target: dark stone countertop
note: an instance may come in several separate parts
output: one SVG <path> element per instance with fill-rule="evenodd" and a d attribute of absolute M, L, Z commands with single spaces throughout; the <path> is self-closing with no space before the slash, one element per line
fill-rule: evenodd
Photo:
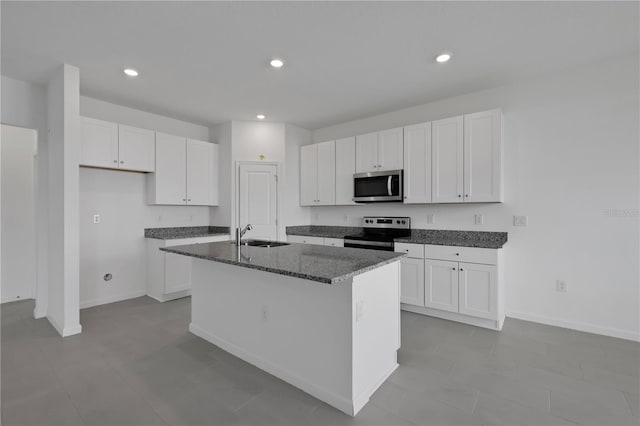
<path fill-rule="evenodd" d="M 187 245 L 161 248 L 162 251 L 254 269 L 328 284 L 334 284 L 401 259 L 405 254 L 401 253 L 353 248 L 344 248 L 294 243 L 284 246 L 267 248 L 261 247 L 241 246 L 240 257 L 236 245 L 229 241 Z"/>
<path fill-rule="evenodd" d="M 497 249 L 502 248 L 507 241 L 508 233 L 506 232 L 468 231 L 452 230 L 438 230 L 412 229 L 410 236 L 395 239 L 395 242 L 436 245 L 458 246 Z M 364 230 L 360 227 L 329 226 L 321 225 L 309 225 L 307 226 L 294 226 L 285 228 L 287 235 L 293 235 L 310 236 L 330 238 L 343 238 L 347 235 L 354 234 L 358 234 Z"/>
<path fill-rule="evenodd" d="M 188 227 L 179 227 L 157 228 L 145 228 L 144 233 L 145 238 L 163 239 L 161 240 L 188 238 L 224 235 L 230 234 L 230 230 L 229 227 L 215 226 L 192 226 Z"/>
<path fill-rule="evenodd" d="M 495 249 L 502 248 L 507 241 L 507 232 L 466 231 L 446 230 L 434 230 L 412 229 L 411 235 L 406 237 L 398 238 L 394 240 L 395 242 L 436 245 L 472 247 Z"/>
<path fill-rule="evenodd" d="M 286 234 L 290 235 L 311 236 L 329 238 L 343 238 L 348 235 L 357 234 L 363 232 L 363 227 L 357 227 L 336 226 L 314 225 L 303 225 L 301 226 L 290 226 L 286 227 Z"/>

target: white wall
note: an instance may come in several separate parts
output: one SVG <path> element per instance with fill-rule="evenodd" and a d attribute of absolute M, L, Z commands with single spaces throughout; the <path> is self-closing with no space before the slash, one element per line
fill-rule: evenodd
<path fill-rule="evenodd" d="M 130 172 L 80 168 L 80 305 L 84 307 L 140 296 L 146 293 L 146 270 L 144 228 L 153 227 L 196 226 L 209 225 L 209 208 L 190 206 L 150 206 L 146 204 L 146 174 Z M 206 127 L 121 106 L 86 97 L 80 97 L 80 115 L 86 116 L 208 141 L 210 130 Z M 101 214 L 101 224 L 93 224 L 93 214 Z M 103 281 L 105 273 L 112 273 L 112 281 Z"/>
<path fill-rule="evenodd" d="M 1 160 L 1 219 L 2 225 L 1 246 L 2 264 L 0 301 L 4 303 L 22 299 L 34 298 L 35 294 L 37 271 L 35 206 L 36 196 L 35 191 L 36 187 L 35 158 L 37 150 L 37 134 L 36 130 L 1 124 L 0 154 Z"/>
<path fill-rule="evenodd" d="M 285 226 L 306 225 L 310 223 L 312 209 L 309 207 L 300 207 L 300 146 L 306 145 L 311 143 L 311 132 L 305 129 L 289 124 L 285 124 L 285 155 L 284 176 L 282 188 L 283 199 L 282 206 L 282 220 Z M 286 232 L 281 238 L 286 239 Z"/>
<path fill-rule="evenodd" d="M 324 207 L 312 209 L 312 224 L 356 224 L 363 215 L 404 215 L 412 217 L 414 227 L 452 229 L 509 231 L 509 241 L 505 247 L 507 302 L 508 315 L 536 321 L 638 340 L 640 336 L 639 203 L 639 155 L 638 56 L 611 60 L 522 84 L 512 85 L 452 98 L 314 131 L 312 139 L 316 142 L 499 107 L 504 111 L 505 204 L 407 206 L 382 204 L 350 207 Z M 512 226 L 513 215 L 528 215 L 529 227 L 517 228 Z M 567 294 L 555 292 L 558 279 L 568 282 Z M 485 214 L 485 226 L 474 225 L 473 216 L 476 212 Z M 426 224 L 427 213 L 435 213 L 435 225 Z"/>
<path fill-rule="evenodd" d="M 218 206 L 210 208 L 211 216 L 210 221 L 212 225 L 221 226 L 232 226 L 231 205 L 232 181 L 234 168 L 232 162 L 232 122 L 227 122 L 211 128 L 210 133 L 211 137 L 219 146 L 218 160 L 219 170 Z"/>
<path fill-rule="evenodd" d="M 78 169 L 80 146 L 79 85 L 79 68 L 64 64 L 54 73 L 47 86 L 47 111 L 49 155 L 49 201 L 48 205 L 49 221 L 48 257 L 49 263 L 49 271 L 47 318 L 63 337 L 82 332 L 79 320 L 79 202 L 78 198 L 79 176 Z"/>
<path fill-rule="evenodd" d="M 46 316 L 46 308 L 48 277 L 48 260 L 47 256 L 48 248 L 48 216 L 47 211 L 48 195 L 48 158 L 47 135 L 47 97 L 46 88 L 26 82 L 2 76 L 0 82 L 1 112 L 0 123 L 37 130 L 38 135 L 37 188 L 36 211 L 37 257 L 37 291 L 40 296 L 36 298 L 35 317 L 40 318 Z"/>

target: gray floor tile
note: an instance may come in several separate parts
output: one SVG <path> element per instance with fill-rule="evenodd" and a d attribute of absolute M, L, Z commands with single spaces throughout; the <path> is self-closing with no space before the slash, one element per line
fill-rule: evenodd
<path fill-rule="evenodd" d="M 523 426 L 540 426 L 571 425 L 573 423 L 540 410 L 533 408 L 521 405 L 501 397 L 481 392 L 478 399 L 473 415 L 473 419 L 477 424 L 488 425 Z"/>
<path fill-rule="evenodd" d="M 589 424 L 638 424 L 638 389 L 635 381 L 640 375 L 640 344 L 633 342 L 521 321 L 508 319 L 502 333 L 402 311 L 402 347 L 398 354 L 400 367 L 354 419 L 188 332 L 190 309 L 190 298 L 162 303 L 145 297 L 81 310 L 82 334 L 62 340 L 47 320 L 33 320 L 33 300 L 1 305 L 2 397 L 1 424 L 112 424 L 125 425 L 158 424 L 200 425 L 219 424 L 379 425 L 478 424 L 564 424 L 571 421 Z"/>
<path fill-rule="evenodd" d="M 486 372 L 478 372 L 471 369 L 457 369 L 451 374 L 471 388 L 485 393 L 489 393 L 545 412 L 549 412 L 550 398 L 550 394 L 549 390 L 539 387 L 518 379 L 494 373 Z"/>
<path fill-rule="evenodd" d="M 420 425 L 454 425 L 459 426 L 477 424 L 472 418 L 470 413 L 455 407 L 451 405 L 430 399 L 420 393 L 406 389 L 389 382 L 385 382 L 371 398 L 372 403 L 386 411 Z"/>
<path fill-rule="evenodd" d="M 3 404 L 2 410 L 3 424 L 8 426 L 49 425 L 72 426 L 85 424 L 74 407 L 66 391 L 60 387 L 41 394 L 32 398 L 26 399 L 14 404 Z"/>
<path fill-rule="evenodd" d="M 640 401 L 640 397 L 638 394 L 634 394 L 625 392 L 624 395 L 626 401 L 632 415 L 636 417 L 640 417 L 639 411 Z"/>

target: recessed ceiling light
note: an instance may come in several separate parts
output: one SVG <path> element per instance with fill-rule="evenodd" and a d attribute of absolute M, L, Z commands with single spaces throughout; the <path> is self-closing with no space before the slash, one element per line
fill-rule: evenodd
<path fill-rule="evenodd" d="M 275 68 L 281 68 L 284 64 L 283 60 L 279 59 L 275 58 L 277 59 L 273 59 L 270 61 L 270 65 Z"/>
<path fill-rule="evenodd" d="M 255 117 L 260 120 L 264 120 L 266 118 L 265 115 L 261 114 L 259 114 Z"/>
<path fill-rule="evenodd" d="M 444 63 L 450 60 L 451 56 L 452 56 L 451 53 L 442 53 L 436 57 L 436 61 L 439 63 Z"/>
<path fill-rule="evenodd" d="M 126 68 L 128 69 L 124 69 L 124 73 L 128 76 L 132 77 L 136 77 L 138 76 L 138 72 L 134 69 Z"/>

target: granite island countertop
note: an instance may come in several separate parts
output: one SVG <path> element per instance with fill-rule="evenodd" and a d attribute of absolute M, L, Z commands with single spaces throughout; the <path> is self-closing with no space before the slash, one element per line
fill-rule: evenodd
<path fill-rule="evenodd" d="M 395 242 L 419 244 L 473 247 L 496 249 L 502 248 L 507 241 L 508 236 L 507 232 L 468 231 L 456 230 L 442 230 L 412 229 L 410 236 L 395 238 Z M 363 232 L 363 227 L 328 226 L 322 225 L 304 225 L 302 226 L 291 226 L 286 228 L 287 235 L 294 235 L 333 238 L 343 238 L 348 235 L 357 234 Z"/>
<path fill-rule="evenodd" d="M 230 228 L 221 226 L 192 226 L 188 227 L 177 227 L 155 228 L 144 228 L 144 234 L 145 238 L 150 238 L 166 240 L 171 239 L 176 239 L 224 235 L 230 234 Z"/>
<path fill-rule="evenodd" d="M 348 248 L 292 243 L 283 246 L 267 248 L 263 247 L 241 246 L 240 253 L 237 246 L 230 241 L 187 245 L 160 248 L 162 251 L 223 263 L 329 284 L 334 284 L 398 260 L 407 254 L 392 252 L 353 248 Z"/>

